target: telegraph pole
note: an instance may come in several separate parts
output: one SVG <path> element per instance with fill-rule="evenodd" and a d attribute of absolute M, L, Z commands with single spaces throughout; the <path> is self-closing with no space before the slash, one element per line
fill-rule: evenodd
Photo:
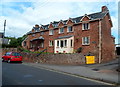
<path fill-rule="evenodd" d="M 3 38 L 3 45 L 4 43 L 5 33 L 6 21 L 5 19 L 4 23 L 4 27 Z"/>

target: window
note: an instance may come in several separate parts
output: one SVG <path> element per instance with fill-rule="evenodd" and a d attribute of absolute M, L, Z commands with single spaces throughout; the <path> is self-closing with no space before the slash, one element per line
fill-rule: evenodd
<path fill-rule="evenodd" d="M 65 43 L 65 47 L 67 47 L 67 40 L 65 40 L 64 43 Z"/>
<path fill-rule="evenodd" d="M 59 41 L 57 41 L 57 47 L 59 47 Z"/>
<path fill-rule="evenodd" d="M 44 42 L 41 42 L 40 44 L 40 48 L 41 46 L 43 49 L 44 45 Z"/>
<path fill-rule="evenodd" d="M 51 39 L 49 42 L 49 46 L 53 46 L 53 41 Z"/>
<path fill-rule="evenodd" d="M 26 41 L 25 42 L 24 40 L 23 45 L 26 46 Z"/>
<path fill-rule="evenodd" d="M 59 33 L 64 33 L 64 28 L 60 28 L 59 31 Z"/>
<path fill-rule="evenodd" d="M 11 52 L 9 52 L 4 55 L 8 56 L 11 55 Z"/>
<path fill-rule="evenodd" d="M 63 40 L 61 40 L 60 43 L 60 47 L 64 47 Z"/>
<path fill-rule="evenodd" d="M 73 47 L 73 40 L 71 38 L 70 42 L 70 46 Z"/>
<path fill-rule="evenodd" d="M 41 32 L 40 35 L 44 35 L 44 32 Z"/>
<path fill-rule="evenodd" d="M 68 26 L 68 32 L 73 32 L 73 30 L 72 26 Z"/>
<path fill-rule="evenodd" d="M 35 35 L 36 34 L 32 34 L 33 38 Z"/>
<path fill-rule="evenodd" d="M 49 35 L 53 35 L 54 31 L 55 30 L 49 30 Z"/>
<path fill-rule="evenodd" d="M 82 45 L 89 45 L 90 43 L 90 37 L 82 37 Z"/>
<path fill-rule="evenodd" d="M 12 53 L 13 56 L 22 56 L 20 54 L 15 52 L 16 53 Z"/>
<path fill-rule="evenodd" d="M 54 27 L 57 28 L 57 24 L 53 24 Z"/>
<path fill-rule="evenodd" d="M 83 23 L 82 26 L 82 30 L 88 30 L 90 26 L 89 23 Z"/>

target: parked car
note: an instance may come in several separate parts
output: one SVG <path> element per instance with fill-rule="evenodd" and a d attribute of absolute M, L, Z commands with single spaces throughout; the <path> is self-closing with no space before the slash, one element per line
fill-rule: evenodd
<path fill-rule="evenodd" d="M 20 53 L 16 52 L 7 52 L 6 54 L 2 56 L 2 60 L 3 62 L 6 61 L 9 63 L 13 61 L 17 61 L 22 62 L 22 58 L 23 58 Z"/>

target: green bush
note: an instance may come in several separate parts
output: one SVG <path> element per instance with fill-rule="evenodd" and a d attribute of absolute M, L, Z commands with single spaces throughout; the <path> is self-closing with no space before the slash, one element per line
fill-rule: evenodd
<path fill-rule="evenodd" d="M 76 51 L 76 53 L 81 53 L 82 51 L 82 47 L 79 47 Z"/>

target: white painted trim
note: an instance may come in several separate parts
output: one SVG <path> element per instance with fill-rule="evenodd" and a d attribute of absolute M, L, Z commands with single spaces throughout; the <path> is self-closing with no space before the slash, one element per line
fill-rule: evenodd
<path fill-rule="evenodd" d="M 91 19 L 88 15 L 84 15 L 80 21 L 81 21 L 86 17 L 88 17 L 89 21 Z"/>
<path fill-rule="evenodd" d="M 66 23 L 67 25 L 69 21 L 72 21 L 72 23 L 75 23 L 71 20 L 71 18 L 69 18 Z"/>
<path fill-rule="evenodd" d="M 63 21 L 59 21 L 58 26 L 59 28 L 59 24 L 62 23 L 64 25 Z"/>
<path fill-rule="evenodd" d="M 102 37 L 101 33 L 102 35 L 101 24 L 101 20 L 99 20 L 99 63 L 101 63 L 102 54 L 101 50 L 102 52 Z"/>

